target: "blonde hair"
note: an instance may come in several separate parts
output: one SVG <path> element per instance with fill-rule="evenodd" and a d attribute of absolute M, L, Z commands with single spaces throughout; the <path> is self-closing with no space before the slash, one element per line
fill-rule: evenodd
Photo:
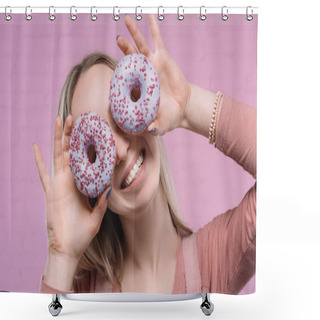
<path fill-rule="evenodd" d="M 124 235 L 121 223 L 118 215 L 108 208 L 99 231 L 81 258 L 76 273 L 75 280 L 79 280 L 89 272 L 96 270 L 100 275 L 117 287 L 121 289 L 121 285 L 120 280 L 123 274 L 124 248 Z M 87 70 L 92 66 L 98 64 L 103 64 L 114 70 L 117 64 L 116 60 L 109 56 L 99 52 L 95 52 L 86 56 L 81 63 L 74 66 L 68 75 L 64 85 L 60 96 L 58 112 L 62 119 L 64 128 L 66 118 L 71 112 L 71 103 L 75 87 L 81 74 Z M 162 139 L 159 135 L 157 139 L 160 151 L 160 182 L 163 188 L 173 224 L 178 234 L 182 236 L 190 235 L 193 231 L 187 226 L 180 217 L 179 208 L 165 147 Z M 117 270 L 118 276 L 114 271 Z"/>

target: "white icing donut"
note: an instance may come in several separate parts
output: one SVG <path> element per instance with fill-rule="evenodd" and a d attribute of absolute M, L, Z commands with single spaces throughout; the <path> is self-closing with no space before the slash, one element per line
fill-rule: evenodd
<path fill-rule="evenodd" d="M 158 110 L 160 99 L 160 86 L 157 73 L 153 65 L 147 57 L 141 54 L 134 53 L 123 57 L 116 66 L 110 85 L 110 99 L 112 115 L 117 124 L 124 132 L 134 134 L 139 133 L 145 130 L 155 118 Z M 131 99 L 131 92 L 134 87 L 139 87 L 141 93 L 139 98 L 136 102 Z"/>
<path fill-rule="evenodd" d="M 92 112 L 88 112 L 81 115 L 74 124 L 70 138 L 70 165 L 77 187 L 83 194 L 92 198 L 98 197 L 110 184 L 115 164 L 116 154 L 116 148 L 112 133 L 107 122 L 97 114 Z M 92 164 L 89 160 L 88 152 L 91 145 L 95 146 L 96 158 Z"/>

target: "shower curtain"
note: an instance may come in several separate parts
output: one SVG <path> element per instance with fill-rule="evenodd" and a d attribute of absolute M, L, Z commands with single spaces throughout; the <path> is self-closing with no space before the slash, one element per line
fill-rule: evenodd
<path fill-rule="evenodd" d="M 180 21 L 175 14 L 167 14 L 162 21 L 155 15 L 142 14 L 139 21 L 134 14 L 120 14 L 117 22 L 112 14 L 102 14 L 94 21 L 86 14 L 77 14 L 74 20 L 67 14 L 57 14 L 54 20 L 44 13 L 38 13 L 28 22 L 23 14 L 13 14 L 11 21 L 0 18 L 0 71 L 0 133 L 1 139 L 0 168 L 0 291 L 61 293 L 66 292 L 125 292 L 171 294 L 206 292 L 232 294 L 246 294 L 255 292 L 256 140 L 257 67 L 257 14 L 249 22 L 244 14 L 231 14 L 224 21 L 220 14 L 210 14 L 202 21 L 197 14 L 188 14 Z M 160 99 L 155 118 L 143 132 L 137 135 L 122 131 L 110 111 L 110 82 L 114 72 L 104 57 L 110 57 L 117 63 L 125 56 L 135 52 L 145 55 L 156 70 L 154 77 L 159 77 Z M 70 156 L 67 141 L 71 134 L 62 131 L 69 108 L 69 131 L 82 113 L 93 111 L 109 124 L 117 150 L 111 183 L 104 189 L 101 197 L 90 198 L 78 190 L 68 160 Z M 131 104 L 143 99 L 142 86 L 136 96 L 131 91 Z M 72 69 L 86 59 L 87 69 Z M 134 164 L 140 157 L 140 163 L 134 172 Z M 96 161 L 88 158 L 88 166 Z"/>

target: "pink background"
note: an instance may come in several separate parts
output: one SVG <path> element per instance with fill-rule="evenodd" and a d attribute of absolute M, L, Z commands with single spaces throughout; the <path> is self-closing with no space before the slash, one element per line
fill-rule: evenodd
<path fill-rule="evenodd" d="M 97 21 L 92 22 L 87 14 L 79 14 L 77 21 L 71 21 L 68 14 L 59 14 L 54 22 L 48 20 L 48 14 L 33 14 L 33 21 L 27 22 L 22 15 L 15 15 L 10 23 L 0 18 L 0 134 L 1 138 L 0 170 L 0 290 L 24 292 L 38 292 L 40 279 L 45 267 L 47 248 L 44 195 L 32 153 L 32 143 L 37 142 L 41 149 L 47 169 L 51 170 L 53 128 L 61 88 L 71 67 L 92 51 L 102 51 L 120 60 L 122 53 L 116 45 L 115 39 L 118 34 L 131 39 L 125 27 L 123 15 L 118 22 L 112 21 L 112 15 L 99 15 Z M 257 16 L 249 23 L 243 15 L 229 15 L 229 19 L 224 22 L 219 15 L 208 15 L 207 21 L 201 21 L 198 15 L 186 15 L 184 21 L 178 21 L 176 15 L 167 15 L 159 25 L 167 49 L 189 81 L 215 92 L 219 90 L 245 103 L 256 106 L 257 96 Z M 193 133 L 178 129 L 164 137 L 182 214 L 186 222 L 196 231 L 215 216 L 237 205 L 254 182 L 250 175 L 233 161 L 208 144 L 208 140 Z M 148 42 L 153 43 L 145 15 L 138 25 Z M 252 293 L 255 289 L 254 277 L 241 293 Z"/>

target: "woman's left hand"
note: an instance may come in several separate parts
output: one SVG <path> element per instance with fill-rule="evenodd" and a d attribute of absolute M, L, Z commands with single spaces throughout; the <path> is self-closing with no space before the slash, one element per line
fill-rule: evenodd
<path fill-rule="evenodd" d="M 160 84 L 160 104 L 156 118 L 147 129 L 155 135 L 162 135 L 169 131 L 181 126 L 185 116 L 185 111 L 191 92 L 191 87 L 189 83 L 185 78 L 178 66 L 168 53 L 164 45 L 155 16 L 148 14 L 149 23 L 154 43 L 155 52 L 152 52 L 148 44 L 137 27 L 132 18 L 128 15 L 125 16 L 125 23 L 137 47 L 138 52 L 134 47 L 130 42 L 121 36 L 117 37 L 117 43 L 122 52 L 126 55 L 134 53 L 139 53 L 143 54 L 152 62 L 158 73 Z"/>

